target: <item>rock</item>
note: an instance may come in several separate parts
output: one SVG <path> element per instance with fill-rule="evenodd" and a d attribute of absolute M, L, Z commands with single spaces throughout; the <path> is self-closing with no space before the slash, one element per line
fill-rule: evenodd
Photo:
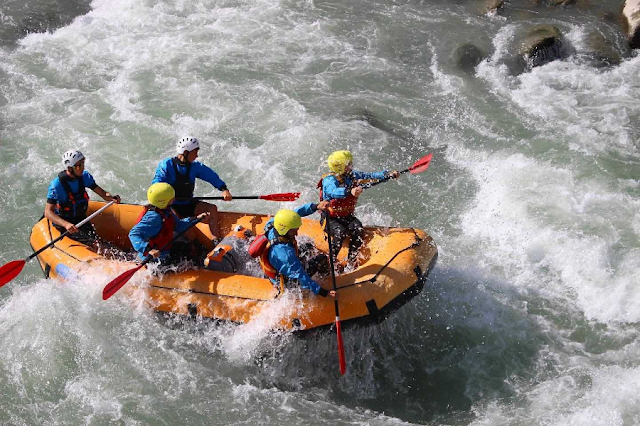
<path fill-rule="evenodd" d="M 486 14 L 494 12 L 503 7 L 505 3 L 505 0 L 485 0 L 485 4 L 482 7 L 482 14 Z"/>
<path fill-rule="evenodd" d="M 522 42 L 519 53 L 524 57 L 530 68 L 540 66 L 555 60 L 563 58 L 565 54 L 563 47 L 565 45 L 561 32 L 557 27 L 549 25 L 543 25 L 537 27 L 530 31 Z"/>
<path fill-rule="evenodd" d="M 625 26 L 625 30 L 627 34 L 627 40 L 631 48 L 634 49 L 640 48 L 640 0 L 626 0 L 624 6 L 622 14 L 623 14 L 623 21 Z"/>
<path fill-rule="evenodd" d="M 600 67 L 605 66 L 618 65 L 621 59 L 619 55 L 601 33 L 594 31 L 587 36 L 585 41 L 589 49 L 589 56 L 591 56 L 595 62 L 593 66 Z"/>
<path fill-rule="evenodd" d="M 487 55 L 478 47 L 472 44 L 464 44 L 456 49 L 453 54 L 456 65 L 465 72 L 469 74 L 475 74 L 475 68 Z"/>

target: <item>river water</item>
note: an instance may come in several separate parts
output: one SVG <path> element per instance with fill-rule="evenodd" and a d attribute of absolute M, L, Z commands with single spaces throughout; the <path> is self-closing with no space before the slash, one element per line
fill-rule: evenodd
<path fill-rule="evenodd" d="M 619 12 L 619 0 L 557 9 L 514 0 L 502 14 L 480 15 L 475 1 L 394 1 L 97 0 L 61 2 L 9 1 L 0 6 L 0 231 L 2 264 L 29 255 L 28 235 L 43 211 L 47 185 L 61 168 L 60 155 L 69 148 L 81 148 L 97 184 L 131 202 L 142 202 L 158 161 L 172 153 L 176 139 L 189 133 L 201 139 L 201 159 L 219 173 L 236 196 L 302 190 L 301 202 L 313 201 L 327 155 L 337 149 L 351 149 L 359 170 L 403 169 L 431 151 L 435 157 L 427 172 L 377 186 L 363 194 L 357 213 L 366 224 L 424 228 L 438 243 L 440 257 L 422 293 L 380 325 L 344 330 L 348 372 L 340 378 L 333 333 L 303 337 L 269 333 L 266 320 L 239 326 L 161 318 L 147 308 L 140 297 L 101 300 L 101 288 L 112 278 L 95 274 L 64 283 L 44 279 L 36 263 L 31 261 L 19 277 L 0 289 L 0 423 L 14 425 L 190 425 L 232 424 L 631 425 L 640 423 L 640 56 L 624 49 L 624 37 L 608 12 Z M 518 75 L 508 67 L 522 30 L 544 22 L 561 28 L 574 52 L 569 57 Z M 586 58 L 584 38 L 595 27 L 623 58 L 619 66 L 594 68 Z M 457 69 L 451 52 L 470 41 L 488 54 L 471 75 Z M 293 204 L 236 200 L 221 209 L 271 213 Z M 213 188 L 199 184 L 199 195 L 217 195 Z"/>

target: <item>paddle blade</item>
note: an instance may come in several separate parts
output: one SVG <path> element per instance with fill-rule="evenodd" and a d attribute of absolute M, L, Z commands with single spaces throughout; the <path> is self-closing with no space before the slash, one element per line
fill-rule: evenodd
<path fill-rule="evenodd" d="M 433 154 L 428 154 L 428 155 L 422 158 L 417 161 L 409 168 L 409 172 L 412 174 L 416 174 L 424 172 L 429 166 L 430 163 L 432 158 Z"/>
<path fill-rule="evenodd" d="M 344 348 L 342 335 L 340 322 L 339 317 L 336 317 L 336 322 L 337 340 L 338 346 L 339 366 L 341 375 L 344 375 L 346 371 L 346 364 Z"/>
<path fill-rule="evenodd" d="M 262 195 L 257 198 L 270 201 L 294 201 L 298 199 L 301 193 L 300 192 L 296 192 L 294 193 L 284 193 L 272 194 Z"/>
<path fill-rule="evenodd" d="M 0 287 L 4 285 L 10 281 L 18 275 L 22 270 L 26 262 L 25 260 L 16 260 L 3 265 L 0 269 Z"/>
<path fill-rule="evenodd" d="M 144 263 L 134 268 L 126 271 L 113 280 L 103 288 L 103 300 L 107 300 L 117 292 L 121 287 L 125 285 L 136 272 L 144 266 Z"/>

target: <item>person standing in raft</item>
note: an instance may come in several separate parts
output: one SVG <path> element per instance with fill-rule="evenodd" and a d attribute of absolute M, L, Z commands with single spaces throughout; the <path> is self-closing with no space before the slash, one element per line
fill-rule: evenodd
<path fill-rule="evenodd" d="M 168 266 L 193 257 L 191 244 L 175 243 L 160 251 L 161 248 L 171 241 L 174 236 L 174 232 L 180 233 L 197 219 L 191 218 L 179 219 L 170 207 L 175 199 L 175 189 L 167 183 L 155 183 L 150 186 L 147 192 L 148 203 L 140 215 L 136 224 L 129 232 L 129 239 L 139 258 L 144 259 L 148 254 L 159 260 L 162 266 Z M 197 218 L 206 218 L 210 212 L 203 212 Z"/>
<path fill-rule="evenodd" d="M 320 296 L 336 298 L 336 291 L 327 291 L 310 277 L 317 272 L 328 272 L 329 268 L 326 256 L 317 256 L 309 261 L 306 270 L 301 261 L 299 256 L 296 238 L 299 229 L 302 224 L 301 217 L 308 216 L 319 210 L 324 210 L 328 203 L 322 202 L 318 204 L 308 203 L 298 208 L 294 211 L 285 209 L 278 211 L 274 217 L 265 224 L 265 233 L 257 238 L 249 249 L 250 254 L 254 257 L 260 257 L 260 264 L 266 276 L 277 286 L 289 285 L 293 281 L 297 281 L 302 289 L 307 289 Z"/>
<path fill-rule="evenodd" d="M 175 189 L 176 200 L 172 207 L 178 218 L 185 218 L 194 217 L 206 212 L 210 212 L 209 221 L 209 228 L 212 235 L 212 240 L 217 240 L 221 237 L 220 232 L 216 205 L 200 201 L 193 198 L 196 178 L 206 181 L 222 192 L 225 201 L 232 201 L 232 196 L 225 183 L 220 178 L 217 173 L 207 166 L 196 161 L 200 147 L 199 142 L 195 137 L 187 136 L 179 140 L 176 148 L 177 156 L 164 159 L 160 162 L 155 172 L 153 184 L 162 182 L 170 184 Z"/>
<path fill-rule="evenodd" d="M 323 175 L 318 184 L 320 201 L 329 201 L 327 210 L 330 220 L 332 251 L 336 258 L 347 235 L 350 239 L 348 257 L 348 262 L 355 262 L 358 252 L 363 242 L 362 237 L 364 229 L 360 220 L 356 218 L 354 214 L 357 201 L 363 190 L 362 186 L 357 186 L 360 180 L 380 180 L 389 176 L 395 179 L 400 175 L 398 171 L 386 171 L 369 173 L 353 170 L 353 156 L 348 150 L 334 151 L 328 158 L 327 162 L 331 173 Z"/>
<path fill-rule="evenodd" d="M 85 170 L 85 156 L 78 150 L 73 149 L 64 153 L 62 159 L 65 170 L 59 173 L 57 177 L 52 180 L 48 188 L 47 198 L 44 215 L 61 233 L 69 231 L 69 238 L 96 249 L 101 243 L 93 225 L 89 222 L 77 229 L 76 225 L 87 217 L 87 213 L 89 197 L 85 188 L 89 188 L 105 200 L 120 203 L 120 195 L 113 196 L 96 184 L 92 175 Z"/>

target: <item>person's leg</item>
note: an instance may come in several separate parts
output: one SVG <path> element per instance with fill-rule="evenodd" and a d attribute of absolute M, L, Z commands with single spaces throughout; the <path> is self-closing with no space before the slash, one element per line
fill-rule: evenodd
<path fill-rule="evenodd" d="M 218 219 L 218 213 L 217 206 L 215 205 L 204 202 L 198 202 L 195 207 L 195 216 L 206 212 L 210 213 L 208 225 L 211 233 L 212 240 L 217 240 L 221 239 L 219 224 Z"/>
<path fill-rule="evenodd" d="M 347 235 L 347 229 L 345 225 L 341 219 L 335 218 L 330 218 L 331 240 L 331 247 L 333 252 L 334 262 L 336 261 L 338 254 Z"/>
<path fill-rule="evenodd" d="M 351 262 L 355 261 L 358 254 L 360 248 L 363 242 L 363 238 L 364 229 L 362 223 L 356 217 L 352 217 L 347 227 L 347 232 L 349 233 L 350 239 L 348 256 L 348 260 Z"/>

